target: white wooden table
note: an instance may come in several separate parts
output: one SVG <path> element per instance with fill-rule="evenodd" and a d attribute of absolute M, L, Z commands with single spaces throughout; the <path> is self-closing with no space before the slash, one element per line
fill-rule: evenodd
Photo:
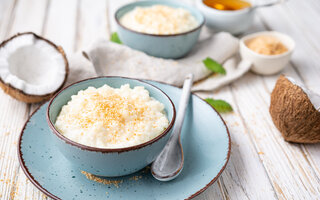
<path fill-rule="evenodd" d="M 195 199 L 320 199 L 320 144 L 309 145 L 299 144 L 292 144 L 285 142 L 273 124 L 268 111 L 271 91 L 279 74 L 272 76 L 263 76 L 247 73 L 243 78 L 213 93 L 200 93 L 202 97 L 212 96 L 226 100 L 231 103 L 235 113 L 222 115 L 230 130 L 232 141 L 232 150 L 231 157 L 227 166 L 221 177 L 210 187 Z M 98 38 L 107 38 L 114 29 L 113 15 L 116 8 L 130 1 L 127 0 L 116 1 L 106 0 L 0 0 L 0 41 L 18 32 L 32 31 L 49 39 L 62 46 L 68 54 L 82 49 Z M 276 30 L 289 34 L 295 39 L 297 46 L 291 62 L 286 68 L 283 73 L 302 81 L 308 88 L 320 93 L 320 11 L 320 0 L 303 1 L 299 0 L 291 0 L 285 5 L 259 10 L 254 26 L 250 32 L 265 30 Z M 0 90 L 0 199 L 49 199 L 34 187 L 24 174 L 19 166 L 16 150 L 18 136 L 23 125 L 30 114 L 37 106 L 28 104 L 15 100 Z M 194 1 L 189 0 L 188 4 Z"/>

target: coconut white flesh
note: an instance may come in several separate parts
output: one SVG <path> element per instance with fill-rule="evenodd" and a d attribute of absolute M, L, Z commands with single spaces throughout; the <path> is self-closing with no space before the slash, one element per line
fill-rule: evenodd
<path fill-rule="evenodd" d="M 0 50 L 0 76 L 4 83 L 9 84 L 13 87 L 22 91 L 27 94 L 34 95 L 44 95 L 49 94 L 57 90 L 64 82 L 66 72 L 64 59 L 62 54 L 52 45 L 45 41 L 37 38 L 31 34 L 26 34 L 14 38 L 5 44 Z"/>
<path fill-rule="evenodd" d="M 302 89 L 307 95 L 310 101 L 313 105 L 316 110 L 320 111 L 320 95 L 317 94 L 310 90 L 305 87 L 300 83 L 299 83 L 292 78 L 287 76 L 286 77 L 292 84 L 296 85 Z"/>

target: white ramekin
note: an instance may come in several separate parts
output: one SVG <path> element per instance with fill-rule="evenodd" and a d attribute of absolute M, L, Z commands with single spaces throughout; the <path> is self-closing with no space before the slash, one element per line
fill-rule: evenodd
<path fill-rule="evenodd" d="M 288 63 L 291 57 L 293 51 L 295 47 L 295 43 L 293 39 L 289 36 L 285 34 L 274 31 L 266 31 L 264 32 L 259 32 L 245 36 L 240 41 L 240 54 L 243 60 L 251 61 L 252 65 L 251 70 L 258 74 L 265 75 L 269 75 L 277 73 L 283 69 Z M 262 35 L 265 36 L 273 36 L 279 39 L 288 49 L 288 51 L 284 53 L 276 55 L 265 55 L 257 53 L 247 47 L 246 43 L 251 39 Z"/>

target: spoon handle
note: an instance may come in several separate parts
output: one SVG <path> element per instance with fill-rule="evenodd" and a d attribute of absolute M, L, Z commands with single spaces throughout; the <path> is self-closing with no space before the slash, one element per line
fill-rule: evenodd
<path fill-rule="evenodd" d="M 177 116 L 173 130 L 172 135 L 172 137 L 178 137 L 180 134 L 181 130 L 185 115 L 186 109 L 188 105 L 189 100 L 191 91 L 191 87 L 193 83 L 193 74 L 188 74 L 184 82 L 183 89 L 180 99 L 179 104 Z"/>
<path fill-rule="evenodd" d="M 171 180 L 177 176 L 181 171 L 183 167 L 184 160 L 183 151 L 180 141 L 180 136 L 181 130 L 183 123 L 186 110 L 189 101 L 192 83 L 193 83 L 193 74 L 188 74 L 184 82 L 182 93 L 180 98 L 178 111 L 176 119 L 172 133 L 167 143 L 163 149 L 152 164 L 151 169 L 152 175 L 157 179 L 161 181 L 167 181 Z"/>
<path fill-rule="evenodd" d="M 256 10 L 254 9 L 265 7 L 269 7 L 275 5 L 280 4 L 286 1 L 284 0 L 279 0 L 274 2 L 258 5 L 256 5 L 251 8 L 251 10 Z"/>

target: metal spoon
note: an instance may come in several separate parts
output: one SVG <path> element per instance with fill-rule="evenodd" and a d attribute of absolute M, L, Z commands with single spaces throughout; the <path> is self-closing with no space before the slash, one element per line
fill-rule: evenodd
<path fill-rule="evenodd" d="M 193 83 L 193 74 L 188 74 L 184 82 L 182 94 L 179 103 L 179 109 L 177 115 L 176 121 L 171 135 L 166 145 L 162 151 L 158 156 L 151 166 L 151 172 L 154 178 L 161 181 L 167 181 L 171 180 L 175 178 L 179 175 L 182 170 L 184 163 L 184 157 L 180 137 L 186 109 L 188 105 L 190 94 L 191 87 Z"/>

